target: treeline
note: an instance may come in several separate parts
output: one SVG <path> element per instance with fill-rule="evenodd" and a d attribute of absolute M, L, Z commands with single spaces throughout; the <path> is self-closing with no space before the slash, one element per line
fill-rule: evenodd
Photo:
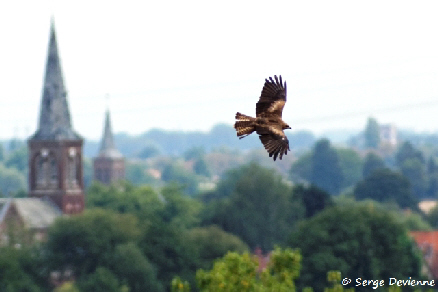
<path fill-rule="evenodd" d="M 260 147 L 260 141 L 257 135 L 251 135 L 244 139 L 240 140 L 236 138 L 236 132 L 231 125 L 219 124 L 212 128 L 209 132 L 193 131 L 170 131 L 155 129 L 150 130 L 141 135 L 135 136 L 130 136 L 126 134 L 120 133 L 114 136 L 117 147 L 123 155 L 129 158 L 146 158 L 157 155 L 174 156 L 180 156 L 189 149 L 196 147 L 200 147 L 209 152 L 213 150 L 225 147 L 229 149 L 244 151 Z M 309 131 L 287 132 L 286 134 L 289 140 L 291 149 L 298 149 L 309 148 L 314 143 L 315 139 L 314 135 Z M 84 155 L 91 158 L 96 156 L 100 146 L 98 141 L 86 141 L 84 148 Z"/>
<path fill-rule="evenodd" d="M 300 291 L 308 286 L 320 292 L 327 286 L 326 275 L 328 271 L 338 270 L 346 277 L 371 277 L 377 279 L 388 277 L 421 279 L 421 256 L 408 234 L 408 229 L 427 224 L 417 215 L 403 213 L 402 209 L 372 201 L 356 202 L 353 197 L 335 197 L 315 186 L 298 185 L 292 186 L 277 172 L 253 162 L 227 171 L 214 190 L 203 192 L 193 197 L 184 195 L 182 185 L 169 183 L 158 190 L 146 185 L 138 186 L 125 182 L 110 186 L 93 183 L 87 191 L 87 210 L 81 215 L 60 218 L 50 227 L 46 241 L 34 246 L 16 245 L 21 242 L 18 236 L 0 251 L 0 291 L 51 291 L 56 283 L 60 285 L 55 291 L 170 291 L 173 282 L 175 288 L 186 289 L 185 280 L 194 291 L 224 291 L 213 287 L 233 287 L 235 283 L 248 288 L 240 291 L 275 291 L 271 288 L 291 285 Z M 278 266 L 271 267 L 265 280 L 258 278 L 249 270 L 241 271 L 247 278 L 226 278 L 227 264 L 213 263 L 231 251 L 240 254 L 260 248 L 264 254 L 275 250 L 275 245 L 285 249 L 286 254 L 280 253 Z M 243 261 L 253 268 L 252 259 L 235 257 L 223 259 L 230 264 Z M 294 274 L 288 285 L 277 271 Z M 299 249 L 300 252 L 291 252 L 286 248 Z M 275 252 L 270 256 L 275 259 Z"/>

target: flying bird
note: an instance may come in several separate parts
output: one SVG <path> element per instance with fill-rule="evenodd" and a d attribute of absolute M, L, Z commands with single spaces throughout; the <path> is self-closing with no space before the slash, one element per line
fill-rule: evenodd
<path fill-rule="evenodd" d="M 259 100 L 256 105 L 256 118 L 251 117 L 237 112 L 235 117 L 236 121 L 234 127 L 237 132 L 237 136 L 241 139 L 256 131 L 262 143 L 269 154 L 269 158 L 273 156 L 274 162 L 279 155 L 280 161 L 285 154 L 286 156 L 289 149 L 289 142 L 284 132 L 285 129 L 292 129 L 289 125 L 282 120 L 282 113 L 286 100 L 287 90 L 285 81 L 283 86 L 283 83 L 281 75 L 278 79 L 274 74 L 274 79 L 270 77 L 266 79 Z"/>

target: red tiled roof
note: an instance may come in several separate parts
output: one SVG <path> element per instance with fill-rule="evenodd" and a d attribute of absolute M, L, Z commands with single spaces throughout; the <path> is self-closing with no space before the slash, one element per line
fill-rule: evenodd
<path fill-rule="evenodd" d="M 409 233 L 414 239 L 417 245 L 423 253 L 424 259 L 428 267 L 430 273 L 434 279 L 438 279 L 438 231 L 413 231 Z"/>

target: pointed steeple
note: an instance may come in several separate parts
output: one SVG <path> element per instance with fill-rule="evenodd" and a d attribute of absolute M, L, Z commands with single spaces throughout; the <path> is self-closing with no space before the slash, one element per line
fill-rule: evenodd
<path fill-rule="evenodd" d="M 39 124 L 37 131 L 31 139 L 40 140 L 73 140 L 82 139 L 72 128 L 70 114 L 67 101 L 67 93 L 64 84 L 56 38 L 53 18 L 51 19 L 50 37 L 43 88 Z"/>
<path fill-rule="evenodd" d="M 102 137 L 100 149 L 99 153 L 99 157 L 118 158 L 119 158 L 123 157 L 121 153 L 116 149 L 113 136 L 109 110 L 107 110 L 106 113 L 104 129 L 103 137 Z"/>

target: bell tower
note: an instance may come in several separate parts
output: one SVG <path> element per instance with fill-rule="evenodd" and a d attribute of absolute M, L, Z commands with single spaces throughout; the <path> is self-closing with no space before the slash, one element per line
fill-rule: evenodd
<path fill-rule="evenodd" d="M 104 184 L 108 185 L 112 183 L 125 178 L 125 163 L 123 155 L 119 152 L 115 146 L 112 130 L 109 110 L 106 111 L 104 130 L 101 142 L 100 150 L 97 157 L 94 158 L 93 163 L 94 175 L 94 179 Z"/>
<path fill-rule="evenodd" d="M 64 214 L 74 214 L 81 213 L 84 208 L 84 196 L 82 152 L 83 139 L 72 128 L 70 114 L 67 101 L 67 93 L 64 85 L 53 20 L 51 21 L 50 36 L 42 95 L 38 128 L 34 134 L 28 139 L 29 155 L 29 197 L 48 198 L 60 208 Z"/>

